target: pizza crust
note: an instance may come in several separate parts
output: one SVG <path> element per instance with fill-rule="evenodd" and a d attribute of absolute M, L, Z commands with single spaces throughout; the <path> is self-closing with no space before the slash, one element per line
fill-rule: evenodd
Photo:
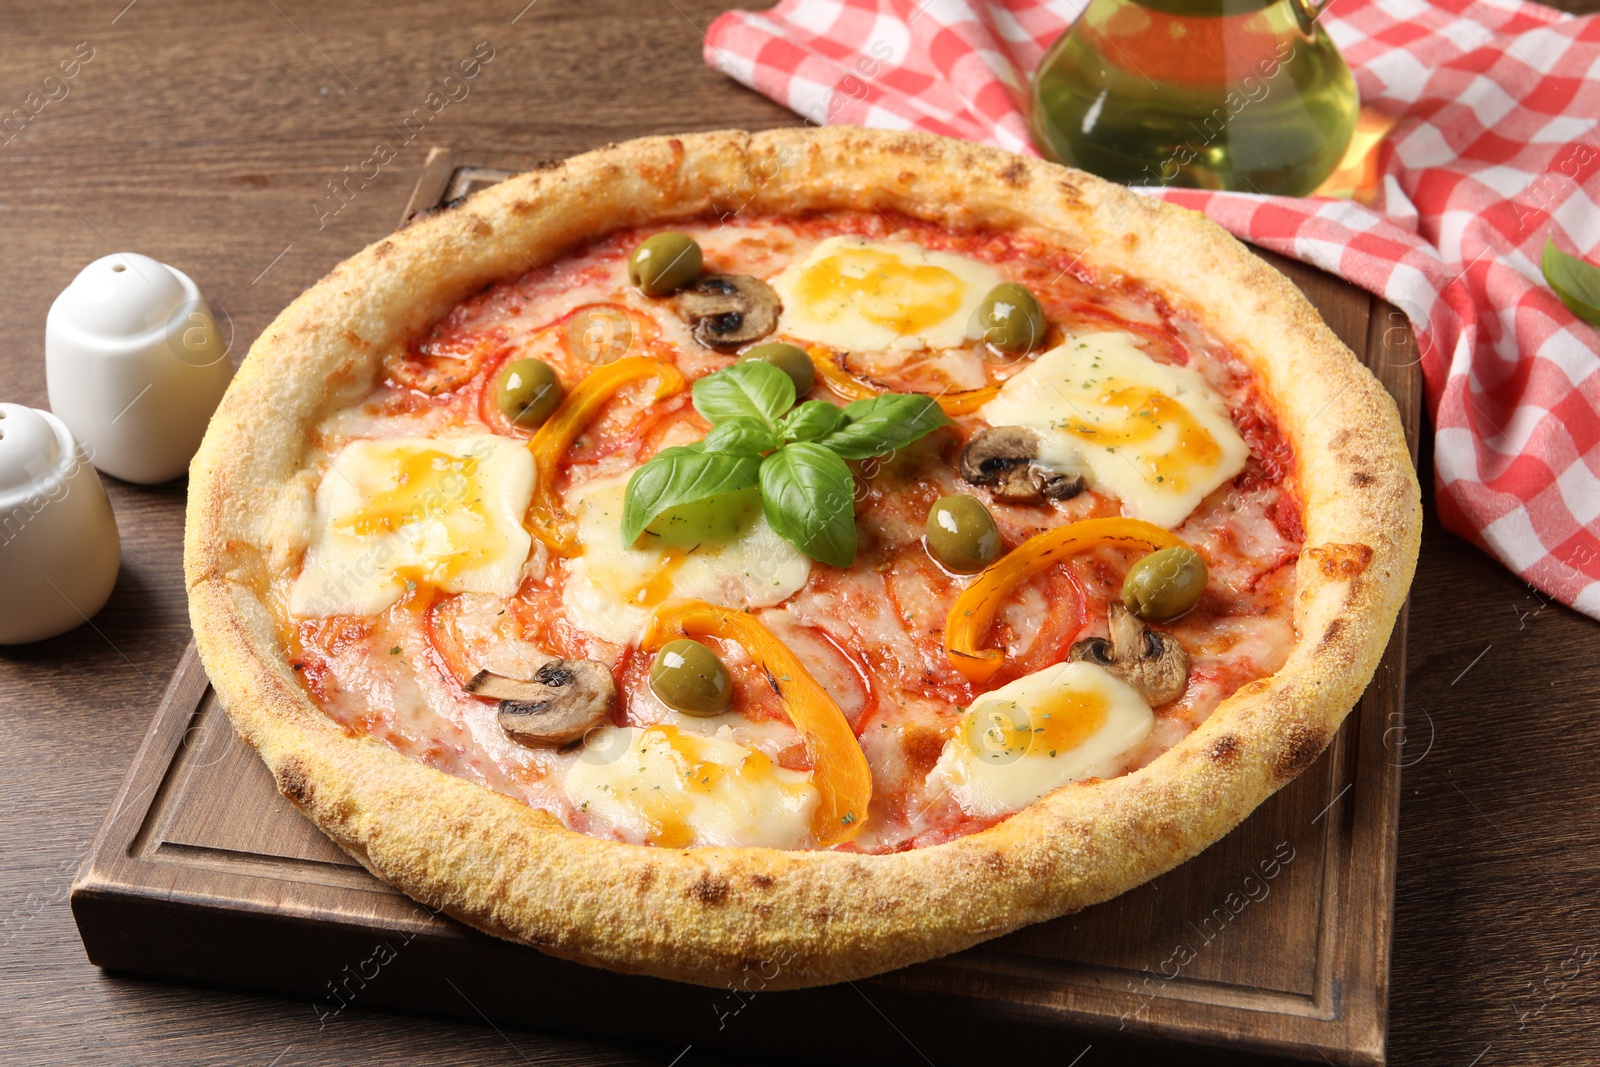
<path fill-rule="evenodd" d="M 261 753 L 283 794 L 377 877 L 475 927 L 566 959 L 717 987 L 777 967 L 764 989 L 792 988 L 857 978 L 937 956 L 1111 898 L 1183 862 L 1219 838 L 1318 757 L 1373 675 L 1415 570 L 1421 496 L 1394 403 L 1290 282 L 1205 218 L 1059 166 L 935 136 L 839 127 L 644 139 L 606 148 L 508 180 L 359 252 L 294 301 L 257 340 L 214 417 L 191 471 L 184 560 L 193 625 L 203 662 L 240 735 Z M 271 576 L 295 567 L 305 543 L 290 520 L 311 424 L 370 392 L 382 358 L 485 284 L 523 273 L 611 230 L 701 215 L 878 208 L 953 227 L 1034 233 L 1063 248 L 1081 248 L 1092 272 L 1136 278 L 1195 316 L 1250 366 L 1296 452 L 1306 545 L 1298 564 L 1294 619 L 1299 639 L 1282 670 L 1240 688 L 1187 737 L 1144 768 L 1113 780 L 1070 784 L 990 829 L 943 844 L 890 855 L 738 848 L 664 849 L 605 841 L 569 830 L 547 812 L 412 761 L 379 743 L 347 732 L 316 709 L 291 669 L 266 598 Z"/>

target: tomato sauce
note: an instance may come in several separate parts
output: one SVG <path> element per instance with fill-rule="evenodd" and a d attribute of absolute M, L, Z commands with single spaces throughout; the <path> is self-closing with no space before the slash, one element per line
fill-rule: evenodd
<path fill-rule="evenodd" d="M 964 709 L 978 694 L 1063 660 L 1076 640 L 1106 634 L 1106 613 L 1136 552 L 1102 546 L 1019 586 L 997 615 L 989 642 L 1007 652 L 1004 668 L 978 688 L 953 670 L 943 650 L 945 616 L 968 579 L 946 572 L 922 548 L 921 531 L 930 504 L 948 491 L 970 491 L 953 470 L 963 442 L 985 424 L 972 414 L 888 460 L 857 463 L 859 558 L 847 571 L 815 563 L 803 588 L 784 603 L 754 611 L 806 664 L 848 718 L 873 769 L 874 795 L 866 830 L 847 848 L 889 853 L 937 843 L 992 826 L 998 819 L 971 817 L 925 783 Z M 845 234 L 912 243 L 989 262 L 1039 296 L 1056 342 L 1068 331 L 1120 330 L 1134 335 L 1153 359 L 1197 369 L 1224 400 L 1251 453 L 1243 473 L 1208 497 L 1175 532 L 1205 556 L 1212 578 L 1198 607 L 1170 627 L 1192 656 L 1190 683 L 1181 699 L 1156 709 L 1157 729 L 1123 770 L 1149 763 L 1241 685 L 1277 670 L 1292 644 L 1293 565 L 1304 537 L 1293 450 L 1244 364 L 1157 295 L 1125 279 L 1097 277 L 1078 255 L 1013 235 L 952 232 L 896 214 L 838 212 L 779 221 L 739 218 L 683 224 L 721 269 L 768 276 L 826 236 Z M 519 591 L 506 600 L 417 590 L 378 617 L 285 620 L 286 647 L 309 695 L 334 719 L 421 761 L 538 805 L 585 833 L 615 834 L 570 803 L 559 785 L 574 753 L 517 745 L 494 726 L 494 706 L 461 688 L 483 662 L 536 662 L 542 657 L 590 658 L 612 663 L 620 698 L 611 720 L 618 726 L 646 726 L 670 715 L 648 689 L 650 655 L 582 631 L 562 607 L 569 562 L 549 556 L 536 542 Z M 570 256 L 472 295 L 385 364 L 380 381 L 356 417 L 332 418 L 317 430 L 321 462 L 355 437 L 487 432 L 527 441 L 533 431 L 510 422 L 497 406 L 497 381 L 507 361 L 531 356 L 551 364 L 569 391 L 595 366 L 626 353 L 671 361 L 691 382 L 733 360 L 695 344 L 667 301 L 646 299 L 626 284 L 626 256 L 646 231 L 620 231 Z M 631 469 L 668 445 L 696 440 L 709 429 L 684 392 L 657 400 L 645 381 L 624 389 L 561 457 L 557 490 L 567 498 L 607 471 Z M 738 645 L 711 640 L 734 678 L 738 736 L 788 770 L 810 770 L 805 747 L 763 670 Z M 1032 506 L 989 501 L 1006 547 L 1066 522 L 1120 513 L 1118 502 L 1089 490 L 1068 501 Z M 939 365 L 926 359 L 873 370 L 884 387 L 909 388 L 897 373 L 924 387 Z M 1027 356 L 983 361 L 983 375 L 998 384 L 1025 365 Z M 820 382 L 812 397 L 843 401 Z"/>

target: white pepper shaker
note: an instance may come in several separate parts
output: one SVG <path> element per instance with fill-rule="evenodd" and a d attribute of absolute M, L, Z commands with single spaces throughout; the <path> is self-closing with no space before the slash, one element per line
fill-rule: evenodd
<path fill-rule="evenodd" d="M 81 625 L 104 606 L 114 586 L 120 564 L 120 542 L 113 513 L 99 476 L 65 424 L 53 414 L 19 405 L 0 403 L 0 644 L 20 644 L 54 636 Z"/>
<path fill-rule="evenodd" d="M 213 314 L 194 282 L 186 274 L 143 254 L 116 253 L 87 265 L 51 305 L 46 324 L 46 371 L 50 407 L 85 446 L 96 468 L 126 481 L 149 484 L 165 482 L 184 473 L 233 374 Z"/>

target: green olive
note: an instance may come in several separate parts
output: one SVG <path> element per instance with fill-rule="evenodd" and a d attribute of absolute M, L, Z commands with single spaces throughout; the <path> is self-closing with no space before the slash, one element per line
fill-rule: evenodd
<path fill-rule="evenodd" d="M 1146 621 L 1163 622 L 1175 619 L 1192 609 L 1204 591 L 1209 576 L 1204 560 L 1188 546 L 1176 546 L 1159 550 L 1143 557 L 1130 568 L 1125 578 L 1121 594 L 1124 607 Z"/>
<path fill-rule="evenodd" d="M 1022 284 L 1007 281 L 992 289 L 976 312 L 978 327 L 984 340 L 993 348 L 1006 353 L 1019 354 L 1038 346 L 1045 338 L 1047 323 L 1042 307 L 1032 293 Z"/>
<path fill-rule="evenodd" d="M 785 373 L 794 383 L 797 397 L 804 397 L 814 386 L 816 373 L 814 365 L 805 351 L 792 344 L 774 342 L 754 346 L 739 356 L 739 362 L 759 360 L 769 363 Z"/>
<path fill-rule="evenodd" d="M 703 263 L 702 251 L 694 239 L 684 234 L 670 231 L 656 234 L 643 242 L 635 249 L 629 261 L 629 279 L 647 295 L 656 296 L 668 294 L 689 284 L 700 275 Z"/>
<path fill-rule="evenodd" d="M 513 360 L 506 365 L 500 377 L 497 394 L 498 405 L 503 414 L 518 425 L 527 428 L 535 427 L 545 422 L 560 404 L 564 396 L 563 387 L 554 369 L 542 361 L 530 358 Z"/>
<path fill-rule="evenodd" d="M 990 513 L 981 501 L 971 495 L 953 494 L 940 498 L 930 510 L 926 522 L 926 546 L 933 558 L 950 571 L 965 574 L 980 571 L 1000 557 L 1003 547 L 998 529 Z"/>
<path fill-rule="evenodd" d="M 727 710 L 732 700 L 732 682 L 730 674 L 715 652 L 705 645 L 692 639 L 680 639 L 668 643 L 657 652 L 650 671 L 650 685 L 655 694 L 668 706 L 682 713 L 697 716 L 712 716 Z"/>

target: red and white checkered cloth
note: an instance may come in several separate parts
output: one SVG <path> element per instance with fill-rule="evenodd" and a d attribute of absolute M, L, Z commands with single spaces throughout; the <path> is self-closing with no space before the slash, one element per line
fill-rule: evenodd
<path fill-rule="evenodd" d="M 1364 106 L 1401 117 L 1379 155 L 1381 189 L 1373 210 L 1345 200 L 1170 190 L 1158 195 L 1205 213 L 1239 237 L 1330 271 L 1387 299 L 1405 312 L 1415 327 L 1436 435 L 1437 502 L 1444 524 L 1482 545 L 1535 587 L 1591 616 L 1600 615 L 1600 332 L 1571 315 L 1544 283 L 1538 262 L 1547 233 L 1563 251 L 1594 258 L 1600 244 L 1600 17 L 1573 17 L 1521 0 L 1334 0 L 1322 19 L 1354 71 Z M 786 0 L 767 13 L 730 12 L 716 19 L 706 35 L 706 62 L 815 122 L 920 129 L 1033 154 L 1025 120 L 1027 79 L 1047 46 L 1075 18 L 1087 0 Z"/>

